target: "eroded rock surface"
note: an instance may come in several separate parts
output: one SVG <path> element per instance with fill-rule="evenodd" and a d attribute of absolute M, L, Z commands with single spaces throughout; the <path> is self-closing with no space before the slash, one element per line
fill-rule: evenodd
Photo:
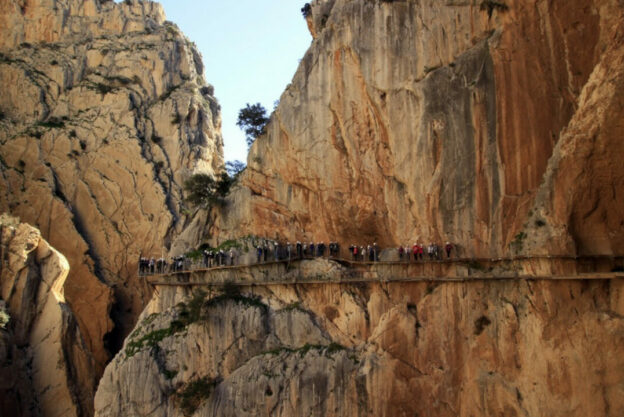
<path fill-rule="evenodd" d="M 617 158 L 621 144 L 621 105 L 622 2 L 613 1 L 482 1 L 367 1 L 329 0 L 313 2 L 308 24 L 315 38 L 263 135 L 252 146 L 240 189 L 232 196 L 230 209 L 210 232 L 216 236 L 248 233 L 287 240 L 318 241 L 340 240 L 343 245 L 378 242 L 383 246 L 445 240 L 456 242 L 461 255 L 495 256 L 511 253 L 554 252 L 551 242 L 539 243 L 537 237 L 523 237 L 535 225 L 536 195 L 542 183 L 547 211 L 540 219 L 561 233 L 558 253 L 621 253 L 624 222 L 620 190 L 623 173 Z M 545 180 L 551 171 L 561 157 L 555 180 Z M 573 199 L 566 196 L 570 188 L 575 189 Z"/>
<path fill-rule="evenodd" d="M 27 1 L 7 0 L 0 5 L 0 81 L 3 93 L 0 97 L 0 211 L 9 211 L 39 228 L 46 239 L 68 258 L 71 268 L 63 288 L 101 373 L 110 351 L 116 349 L 149 298 L 150 291 L 137 277 L 138 255 L 160 256 L 170 239 L 180 231 L 188 216 L 182 202 L 182 183 L 194 172 L 212 173 L 223 165 L 219 107 L 213 96 L 213 88 L 203 80 L 203 65 L 198 51 L 171 22 L 166 22 L 161 5 L 146 1 L 46 0 Z"/>
<path fill-rule="evenodd" d="M 84 416 L 93 414 L 93 397 L 97 383 L 95 376 L 96 366 L 82 335 L 75 317 L 64 296 L 64 284 L 69 272 L 69 265 L 66 258 L 45 241 L 38 230 L 24 223 L 18 223 L 3 216 L 0 220 L 0 257 L 2 261 L 0 269 L 0 298 L 10 317 L 6 330 L 0 330 L 0 413 L 7 416 Z"/>
<path fill-rule="evenodd" d="M 107 368 L 96 395 L 96 416 L 181 416 L 192 412 L 197 416 L 283 416 L 302 415 L 325 416 L 396 416 L 400 415 L 461 416 L 479 415 L 620 416 L 624 411 L 623 338 L 624 288 L 619 281 L 477 281 L 460 283 L 327 284 L 257 287 L 242 287 L 242 295 L 227 289 L 225 293 L 206 294 L 182 288 L 160 287 L 124 348 Z"/>

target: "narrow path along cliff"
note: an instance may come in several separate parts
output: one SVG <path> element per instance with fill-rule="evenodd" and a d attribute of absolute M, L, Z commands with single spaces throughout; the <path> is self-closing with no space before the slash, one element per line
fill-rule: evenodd
<path fill-rule="evenodd" d="M 144 276 L 148 283 L 154 286 L 221 286 L 225 284 L 262 286 L 271 285 L 375 282 L 413 282 L 420 281 L 441 282 L 487 280 L 571 280 L 620 279 L 624 278 L 624 257 L 548 257 L 525 257 L 502 259 L 450 259 L 442 261 L 400 262 L 358 262 L 337 258 L 316 258 L 273 261 L 258 264 L 201 268 L 149 275 Z"/>
<path fill-rule="evenodd" d="M 0 212 L 12 215 L 0 217 L 0 415 L 96 417 L 269 416 L 529 416 L 620 417 L 624 415 L 624 163 L 624 4 L 619 0 L 316 0 L 301 6 L 313 40 L 263 130 L 251 145 L 245 169 L 214 205 L 192 206 L 184 183 L 198 174 L 217 179 L 224 171 L 220 108 L 197 49 L 165 15 L 161 5 L 147 0 L 2 0 L 0 6 Z M 377 242 L 386 249 L 413 242 L 453 242 L 462 257 L 441 261 L 359 263 L 331 257 L 143 275 L 140 257 L 158 255 L 165 259 L 260 239 L 278 242 Z M 242 245 L 240 256 L 254 259 L 255 255 Z"/>

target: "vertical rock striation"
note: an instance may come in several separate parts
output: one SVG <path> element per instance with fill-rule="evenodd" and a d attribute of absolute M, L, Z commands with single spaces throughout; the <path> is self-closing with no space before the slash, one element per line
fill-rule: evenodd
<path fill-rule="evenodd" d="M 38 230 L 26 224 L 16 222 L 4 216 L 0 219 L 0 296 L 10 316 L 6 331 L 0 329 L 0 410 L 3 415 L 26 416 L 84 416 L 93 414 L 93 397 L 97 383 L 95 376 L 96 367 L 88 348 L 84 343 L 75 317 L 64 298 L 64 285 L 70 268 L 66 258 L 49 245 L 42 237 Z"/>
<path fill-rule="evenodd" d="M 531 208 L 553 158 L 555 147 L 581 116 L 588 122 L 611 116 L 614 123 L 594 124 L 595 135 L 617 150 L 622 112 L 616 101 L 622 91 L 619 73 L 607 72 L 607 66 L 617 62 L 622 43 L 622 4 L 615 1 L 464 1 L 366 1 L 326 0 L 313 2 L 307 21 L 314 39 L 290 85 L 283 94 L 264 135 L 252 146 L 240 187 L 231 198 L 231 207 L 210 232 L 214 235 L 251 234 L 294 240 L 340 240 L 344 244 L 378 241 L 383 245 L 432 240 L 457 242 L 462 255 L 497 256 L 513 250 L 549 253 L 533 236 L 524 246 L 521 241 L 530 227 Z M 617 152 L 606 152 L 599 158 L 593 157 L 593 179 L 544 184 L 545 192 L 567 193 L 569 186 L 582 185 L 586 189 L 547 220 L 554 224 L 576 224 L 564 231 L 565 254 L 620 252 L 624 226 L 621 210 L 609 210 L 623 201 L 616 191 L 605 201 L 612 184 L 620 184 L 623 173 L 614 159 Z M 579 164 L 581 148 L 575 147 L 569 160 L 581 176 L 588 168 Z M 599 101 L 604 94 L 615 99 L 592 107 L 583 104 L 589 94 Z M 610 231 L 592 227 L 608 210 Z M 601 142 L 589 141 L 582 152 L 589 153 L 601 148 Z M 602 244 L 589 251 L 588 239 Z M 597 221 L 583 222 L 585 214 Z M 597 82 L 608 92 L 595 90 Z M 585 238 L 594 233 L 603 237 Z"/>
<path fill-rule="evenodd" d="M 213 95 L 213 88 L 203 80 L 203 65 L 197 49 L 172 23 L 166 21 L 161 5 L 146 1 L 130 0 L 120 3 L 96 0 L 41 0 L 29 1 L 7 0 L 0 5 L 0 83 L 4 92 L 0 97 L 0 211 L 7 211 L 38 227 L 45 238 L 68 258 L 71 268 L 64 286 L 65 295 L 76 315 L 83 336 L 100 373 L 109 357 L 108 350 L 116 350 L 149 298 L 150 290 L 136 277 L 138 255 L 159 256 L 187 221 L 188 213 L 183 205 L 182 184 L 193 172 L 213 173 L 223 165 L 219 106 Z"/>
<path fill-rule="evenodd" d="M 96 417 L 141 416 L 300 416 L 458 416 L 499 415 L 510 416 L 620 416 L 624 411 L 623 338 L 624 288 L 620 281 L 506 281 L 444 283 L 382 283 L 249 286 L 240 295 L 229 293 L 208 295 L 182 288 L 160 287 L 123 349 L 108 366 L 98 388 L 95 401 Z"/>

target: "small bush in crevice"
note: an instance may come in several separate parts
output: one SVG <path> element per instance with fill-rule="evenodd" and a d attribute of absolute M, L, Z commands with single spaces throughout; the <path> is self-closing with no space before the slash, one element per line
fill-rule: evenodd
<path fill-rule="evenodd" d="M 51 117 L 46 121 L 37 123 L 38 126 L 50 128 L 63 128 L 65 125 L 65 121 L 61 118 Z"/>
<path fill-rule="evenodd" d="M 524 232 L 520 232 L 515 236 L 513 241 L 509 244 L 511 249 L 516 251 L 516 253 L 518 253 L 522 251 L 524 246 L 524 240 L 529 236 Z"/>
<path fill-rule="evenodd" d="M 0 327 L 1 329 L 5 329 L 10 320 L 10 316 L 7 311 L 2 308 L 0 308 Z"/>
<path fill-rule="evenodd" d="M 204 377 L 194 380 L 188 383 L 175 394 L 179 406 L 185 416 L 192 416 L 202 403 L 211 395 L 215 387 L 221 382 L 220 378 L 211 378 L 205 375 Z"/>

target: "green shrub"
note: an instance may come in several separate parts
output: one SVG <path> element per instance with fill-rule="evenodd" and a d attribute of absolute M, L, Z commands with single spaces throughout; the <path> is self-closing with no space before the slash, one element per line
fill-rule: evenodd
<path fill-rule="evenodd" d="M 304 18 L 306 18 L 310 16 L 312 11 L 310 3 L 305 3 L 303 7 L 301 8 L 301 12 Z"/>
<path fill-rule="evenodd" d="M 515 250 L 516 252 L 520 252 L 523 250 L 524 240 L 529 236 L 524 232 L 520 232 L 515 236 L 513 241 L 509 244 L 511 249 Z"/>
<path fill-rule="evenodd" d="M 37 123 L 38 126 L 50 128 L 62 128 L 66 125 L 63 119 L 54 117 L 50 117 L 47 121 Z"/>
<path fill-rule="evenodd" d="M 239 110 L 237 124 L 245 133 L 248 146 L 251 146 L 257 137 L 265 133 L 265 127 L 269 120 L 266 109 L 259 103 L 251 105 L 248 102 L 245 107 Z"/>
<path fill-rule="evenodd" d="M 185 181 L 184 188 L 188 193 L 186 201 L 195 206 L 207 207 L 213 204 L 222 204 L 234 180 L 224 171 L 216 179 L 209 175 L 201 173 L 194 175 Z"/>
<path fill-rule="evenodd" d="M 10 320 L 10 316 L 6 310 L 2 309 L 0 309 L 0 328 L 5 329 Z"/>
<path fill-rule="evenodd" d="M 176 394 L 179 406 L 185 416 L 192 416 L 205 399 L 209 398 L 213 391 L 220 381 L 220 380 L 216 378 L 214 379 L 207 376 L 192 381 L 187 384 L 180 390 Z"/>

